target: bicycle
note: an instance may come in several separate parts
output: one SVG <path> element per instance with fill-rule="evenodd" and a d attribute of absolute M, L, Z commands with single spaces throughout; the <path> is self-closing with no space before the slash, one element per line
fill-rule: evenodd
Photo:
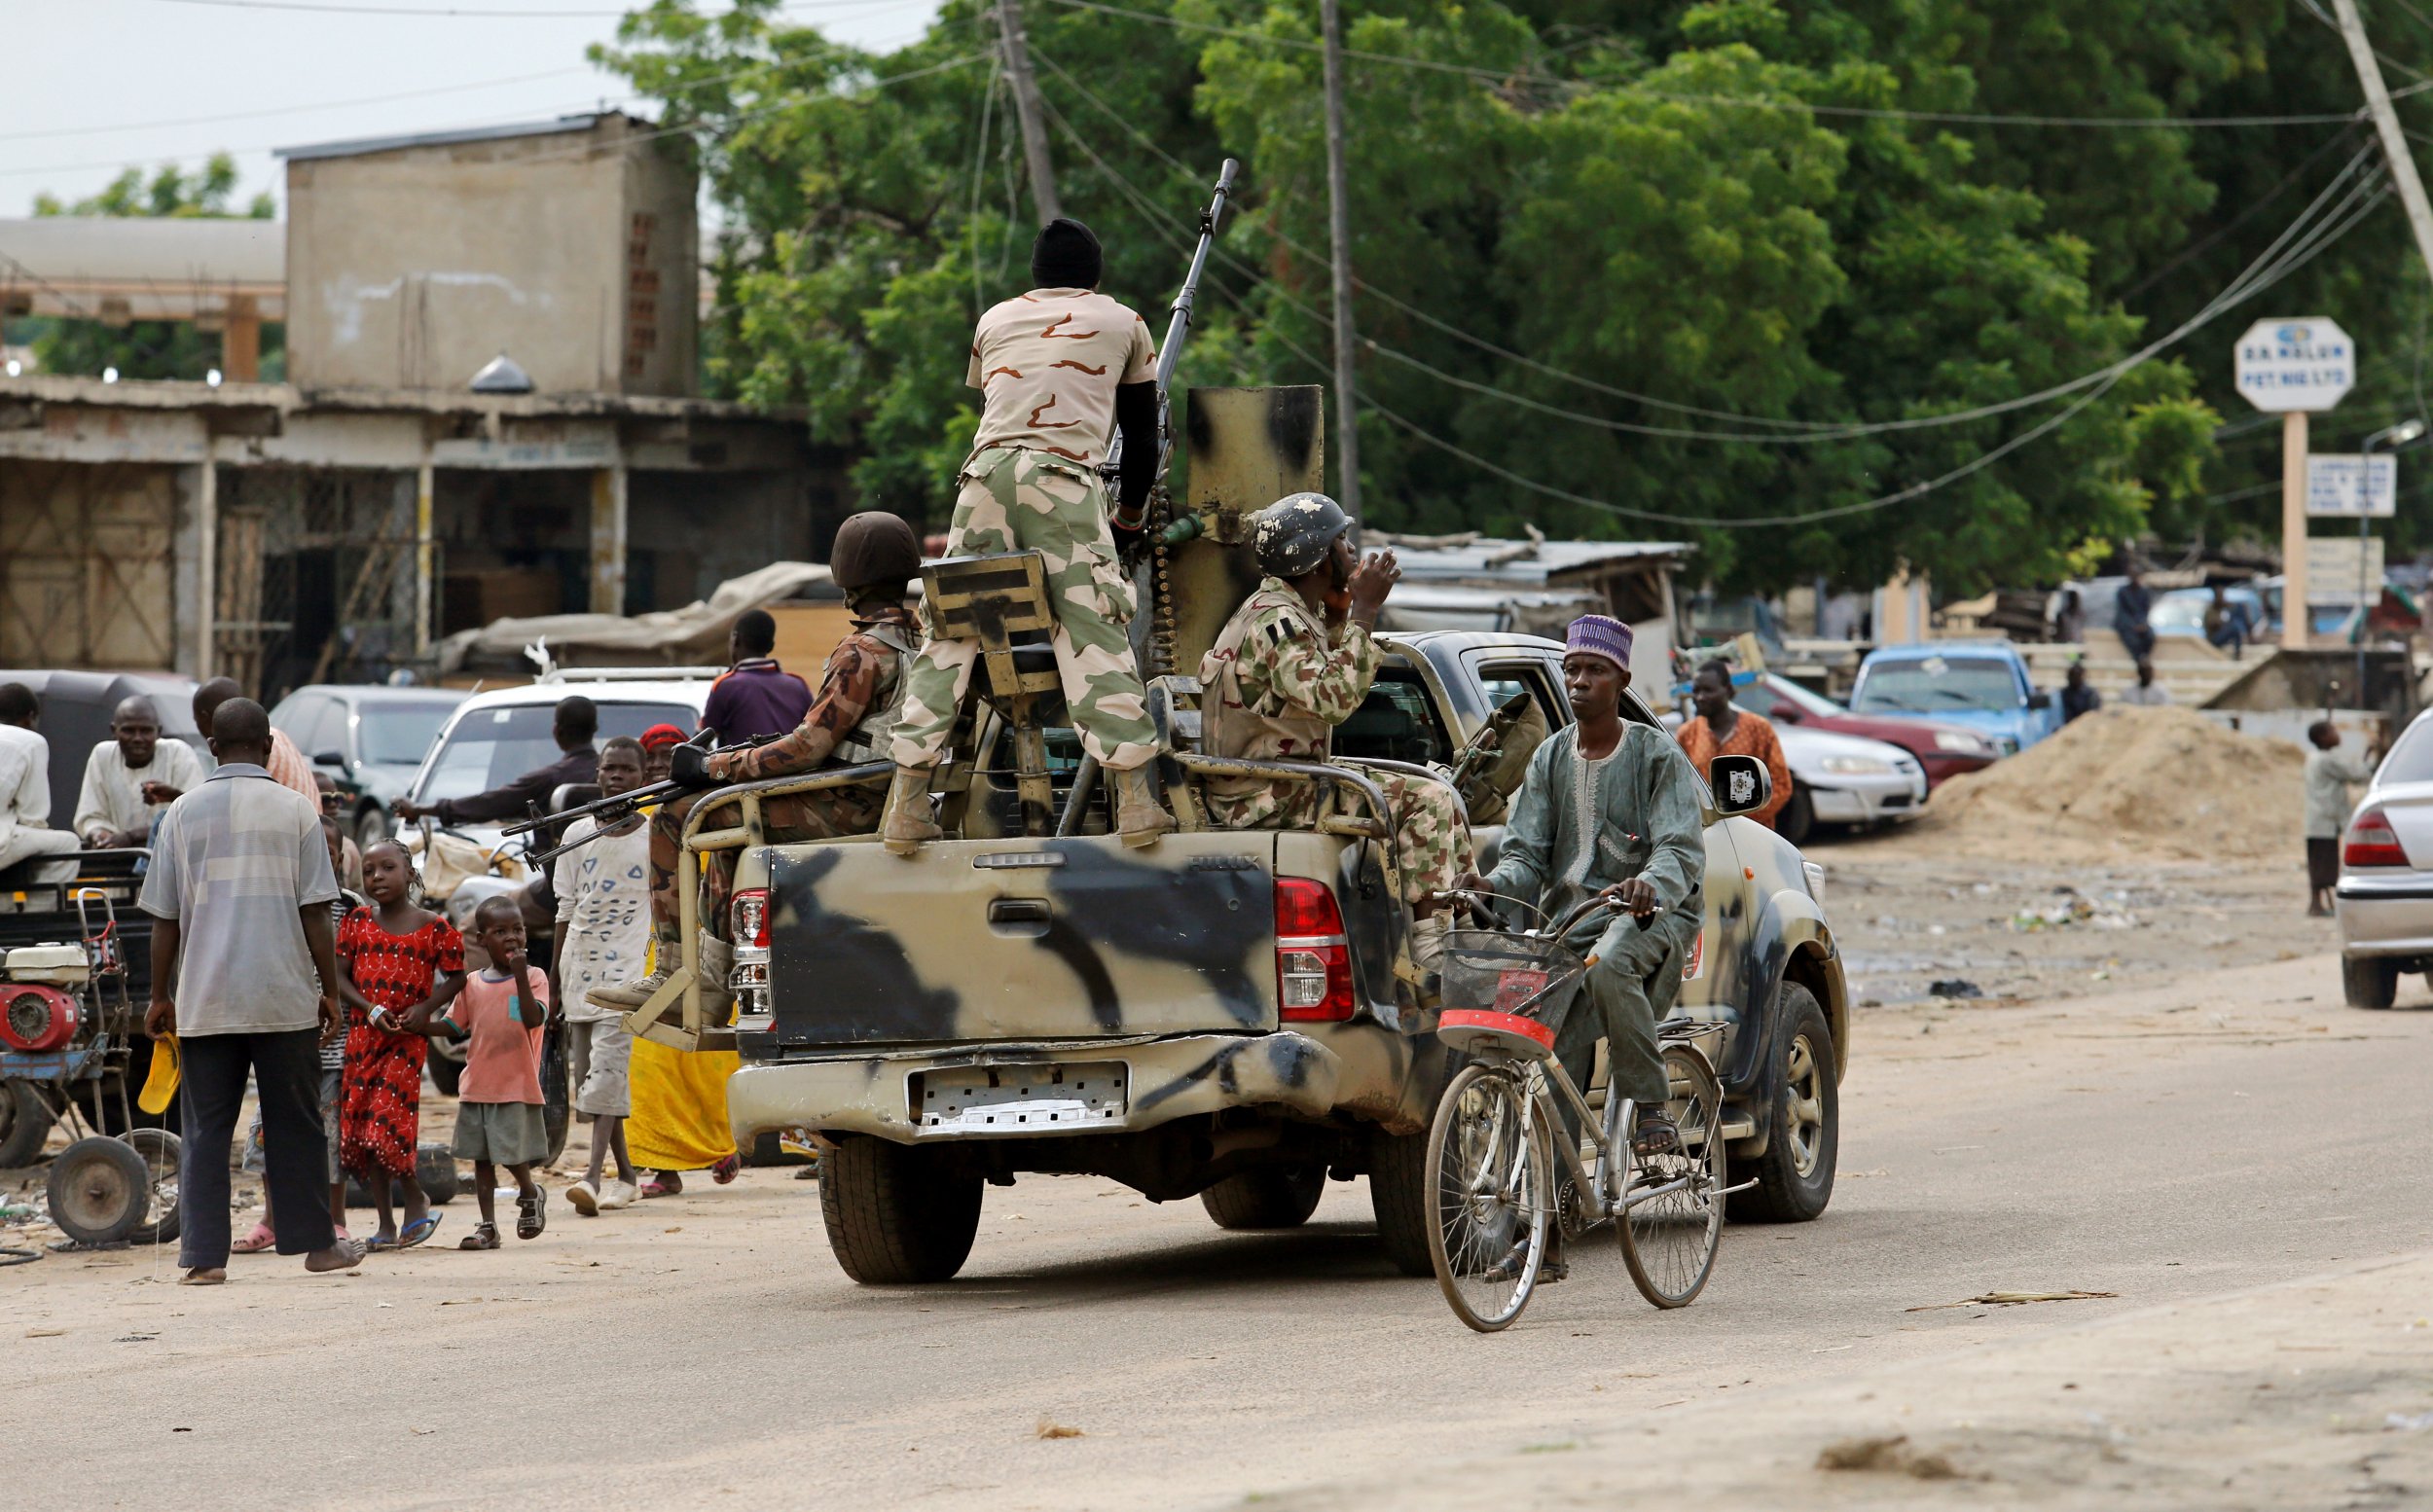
<path fill-rule="evenodd" d="M 1437 1220 L 1430 1231 L 1430 1252 L 1440 1289 L 1460 1320 L 1481 1333 L 1501 1330 L 1519 1317 L 1541 1278 L 1553 1223 L 1583 1236 L 1599 1222 L 1614 1221 L 1626 1267 L 1643 1297 L 1661 1310 L 1686 1306 L 1699 1294 L 1712 1271 L 1729 1190 L 1721 1126 L 1722 1088 L 1701 1042 L 1721 1026 L 1676 1020 L 1658 1026 L 1671 1095 L 1666 1104 L 1679 1135 L 1672 1151 L 1647 1157 L 1633 1151 L 1634 1103 L 1609 1094 L 1601 1118 L 1554 1057 L 1555 1026 L 1544 1015 L 1567 1006 L 1596 957 L 1583 958 L 1562 943 L 1579 921 L 1609 905 L 1602 896 L 1585 901 L 1553 926 L 1525 931 L 1474 928 L 1448 932 L 1437 1036 L 1469 1061 L 1453 1077 L 1433 1120 L 1425 1160 Z M 1555 1103 L 1558 1093 L 1575 1115 L 1592 1158 L 1566 1132 Z M 1572 1184 L 1558 1193 L 1555 1155 Z"/>

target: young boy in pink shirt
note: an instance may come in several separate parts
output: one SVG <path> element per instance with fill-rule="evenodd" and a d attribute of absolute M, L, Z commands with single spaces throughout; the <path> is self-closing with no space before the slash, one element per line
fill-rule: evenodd
<path fill-rule="evenodd" d="M 526 954 L 527 933 L 517 903 L 504 896 L 486 899 L 473 915 L 473 939 L 490 957 L 489 967 L 466 975 L 444 1020 L 455 1038 L 469 1041 L 460 1084 L 453 1154 L 475 1163 L 480 1223 L 457 1246 L 463 1249 L 495 1249 L 500 1243 L 493 1211 L 497 1168 L 505 1166 L 518 1187 L 518 1238 L 536 1239 L 545 1230 L 546 1193 L 533 1181 L 530 1169 L 548 1158 L 548 1137 L 537 1069 L 550 1004 L 545 974 L 533 970 Z M 434 1002 L 415 1011 L 426 1026 L 439 1006 Z"/>

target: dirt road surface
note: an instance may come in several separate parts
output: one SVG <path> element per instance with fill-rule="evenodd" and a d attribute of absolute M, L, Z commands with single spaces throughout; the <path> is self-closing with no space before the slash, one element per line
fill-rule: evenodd
<path fill-rule="evenodd" d="M 1193 1202 L 1156 1206 L 1106 1180 L 1032 1178 L 989 1195 L 974 1258 L 959 1281 L 930 1290 L 855 1288 L 825 1254 L 814 1186 L 777 1169 L 591 1221 L 558 1204 L 544 1238 L 486 1255 L 420 1249 L 343 1278 L 307 1278 L 296 1261 L 239 1257 L 224 1289 L 176 1288 L 169 1255 L 138 1248 L 0 1270 L 0 1377 L 17 1411 L 1 1456 L 16 1506 L 805 1507 L 981 1508 L 1610 1506 L 1652 1490 L 1703 1493 L 1716 1504 L 2400 1507 L 2433 1495 L 2432 997 L 2414 980 L 2391 1014 L 2342 1007 L 2335 962 L 2287 878 L 2150 873 L 2117 879 L 2136 925 L 2012 928 L 2018 909 L 2069 877 L 1918 878 L 1889 846 L 1825 851 L 1860 990 L 1881 1003 L 1857 1015 L 1836 1200 L 1815 1225 L 1727 1229 L 1716 1279 L 1692 1308 L 1661 1314 L 1640 1303 L 1610 1242 L 1591 1242 L 1509 1333 L 1482 1339 L 1459 1327 L 1428 1282 L 1394 1276 L 1373 1248 L 1363 1187 L 1335 1186 L 1307 1229 L 1280 1235 L 1220 1235 Z M 1978 976 L 1977 1000 L 1926 997 L 1913 977 Z M 1969 1298 L 2074 1291 L 2110 1295 L 2004 1306 Z M 451 1244 L 473 1221 L 460 1197 L 440 1233 Z"/>

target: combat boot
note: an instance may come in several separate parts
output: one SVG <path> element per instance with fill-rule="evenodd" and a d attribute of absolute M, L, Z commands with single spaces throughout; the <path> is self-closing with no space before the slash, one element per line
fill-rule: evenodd
<path fill-rule="evenodd" d="M 679 932 L 674 925 L 659 925 L 655 932 L 655 964 L 651 973 L 619 985 L 594 990 L 588 999 L 597 1005 L 627 1013 L 638 1008 L 655 994 L 681 963 L 682 950 Z"/>
<path fill-rule="evenodd" d="M 931 821 L 928 793 L 931 768 L 897 766 L 888 797 L 880 830 L 883 845 L 892 854 L 912 856 L 922 845 L 942 839 L 942 830 Z"/>
<path fill-rule="evenodd" d="M 1446 939 L 1451 924 L 1443 913 L 1438 913 L 1413 919 L 1409 936 L 1409 949 L 1413 965 L 1424 974 L 1440 974 L 1443 967 Z"/>
<path fill-rule="evenodd" d="M 1176 821 L 1156 798 L 1147 764 L 1133 768 L 1108 771 L 1116 800 L 1115 828 L 1126 846 L 1141 847 L 1151 846 L 1176 827 Z"/>

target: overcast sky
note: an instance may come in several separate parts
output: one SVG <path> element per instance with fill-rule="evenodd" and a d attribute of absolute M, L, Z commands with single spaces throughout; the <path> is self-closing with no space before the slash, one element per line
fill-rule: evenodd
<path fill-rule="evenodd" d="M 613 0 L 18 0 L 0 6 L 0 29 L 10 60 L 0 102 L 0 216 L 25 216 L 43 190 L 69 200 L 96 192 L 125 167 L 173 161 L 196 167 L 216 149 L 234 152 L 241 174 L 240 205 L 262 189 L 282 192 L 271 149 L 331 140 L 534 120 L 609 104 L 653 111 L 585 60 L 590 44 L 612 41 L 619 12 Z M 843 41 L 882 51 L 915 40 L 937 8 L 937 0 L 801 0 L 788 11 Z M 565 13 L 544 18 L 485 15 L 379 15 L 378 10 Z"/>

